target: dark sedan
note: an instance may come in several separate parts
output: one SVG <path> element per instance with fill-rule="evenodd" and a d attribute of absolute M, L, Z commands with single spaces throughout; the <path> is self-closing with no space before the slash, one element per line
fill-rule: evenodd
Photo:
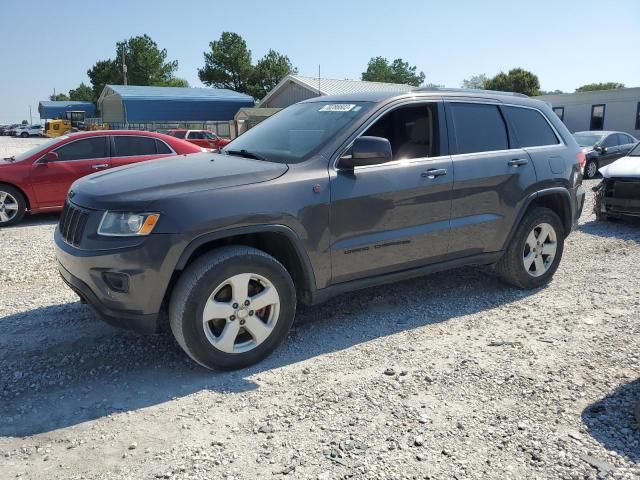
<path fill-rule="evenodd" d="M 574 133 L 575 139 L 586 155 L 586 163 L 584 169 L 584 178 L 591 179 L 597 175 L 599 168 L 605 166 L 626 155 L 638 142 L 636 138 L 624 132 L 608 131 L 584 131 Z"/>

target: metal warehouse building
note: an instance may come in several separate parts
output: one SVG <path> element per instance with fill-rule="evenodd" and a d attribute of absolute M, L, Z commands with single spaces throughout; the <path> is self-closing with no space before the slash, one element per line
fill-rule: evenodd
<path fill-rule="evenodd" d="M 98 106 L 103 122 L 108 123 L 177 122 L 222 121 L 232 120 L 239 109 L 243 107 L 253 107 L 255 103 L 252 96 L 224 89 L 139 86 L 107 85 L 102 92 L 98 101 Z"/>
<path fill-rule="evenodd" d="M 591 130 L 613 130 L 626 132 L 640 139 L 640 88 L 624 88 L 622 89 L 596 91 L 567 94 L 557 94 L 540 96 L 535 98 L 550 103 L 556 113 L 560 117 L 571 132 Z"/>
<path fill-rule="evenodd" d="M 86 117 L 95 117 L 96 113 L 96 108 L 94 104 L 90 102 L 78 101 L 40 101 L 38 108 L 39 114 L 41 119 L 64 119 L 67 111 L 84 111 Z"/>
<path fill-rule="evenodd" d="M 288 75 L 279 82 L 264 98 L 260 103 L 260 107 L 275 108 L 285 108 L 291 105 L 310 98 L 329 95 L 370 92 L 392 92 L 405 93 L 417 88 L 411 85 L 364 81 L 332 79 L 294 75 Z"/>

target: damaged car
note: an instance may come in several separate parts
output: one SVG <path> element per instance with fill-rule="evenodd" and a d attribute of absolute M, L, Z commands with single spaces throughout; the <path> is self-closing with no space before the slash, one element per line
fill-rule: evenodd
<path fill-rule="evenodd" d="M 606 220 L 611 218 L 632 217 L 640 217 L 640 144 L 637 144 L 626 156 L 605 167 L 598 169 L 604 180 L 592 190 L 596 193 L 594 201 L 594 212 L 598 220 Z"/>

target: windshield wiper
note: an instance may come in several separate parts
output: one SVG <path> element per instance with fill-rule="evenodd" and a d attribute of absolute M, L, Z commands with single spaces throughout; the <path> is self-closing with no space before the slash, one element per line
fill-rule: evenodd
<path fill-rule="evenodd" d="M 15 156 L 10 156 L 12 157 L 6 157 L 3 159 L 11 162 L 15 162 Z"/>
<path fill-rule="evenodd" d="M 261 155 L 254 152 L 251 152 L 245 149 L 237 150 L 230 150 L 224 149 L 223 151 L 228 154 L 230 155 L 234 155 L 258 160 L 267 161 L 267 158 Z"/>

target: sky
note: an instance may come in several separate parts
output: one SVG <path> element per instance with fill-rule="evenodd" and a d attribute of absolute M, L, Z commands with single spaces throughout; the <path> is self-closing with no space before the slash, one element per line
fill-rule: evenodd
<path fill-rule="evenodd" d="M 515 67 L 522 67 L 538 75 L 543 90 L 571 91 L 586 83 L 612 81 L 624 83 L 627 87 L 640 86 L 640 63 L 637 58 L 640 26 L 640 0 L 530 0 L 526 2 L 515 0 L 456 1 L 378 0 L 269 1 L 245 0 L 234 2 L 191 0 L 187 2 L 161 0 L 51 1 L 6 1 L 0 12 L 0 123 L 18 122 L 29 117 L 30 105 L 34 122 L 38 120 L 37 105 L 54 91 L 66 93 L 83 81 L 89 84 L 86 72 L 96 61 L 114 57 L 116 41 L 146 33 L 168 52 L 168 59 L 180 61 L 177 76 L 187 79 L 192 86 L 201 86 L 196 70 L 203 65 L 203 51 L 224 31 L 236 32 L 246 40 L 255 62 L 271 48 L 287 55 L 302 75 L 316 76 L 320 63 L 322 77 L 359 79 L 370 57 L 383 56 L 390 60 L 401 57 L 425 73 L 427 82 L 458 88 L 464 79 L 482 73 L 492 76 Z"/>

